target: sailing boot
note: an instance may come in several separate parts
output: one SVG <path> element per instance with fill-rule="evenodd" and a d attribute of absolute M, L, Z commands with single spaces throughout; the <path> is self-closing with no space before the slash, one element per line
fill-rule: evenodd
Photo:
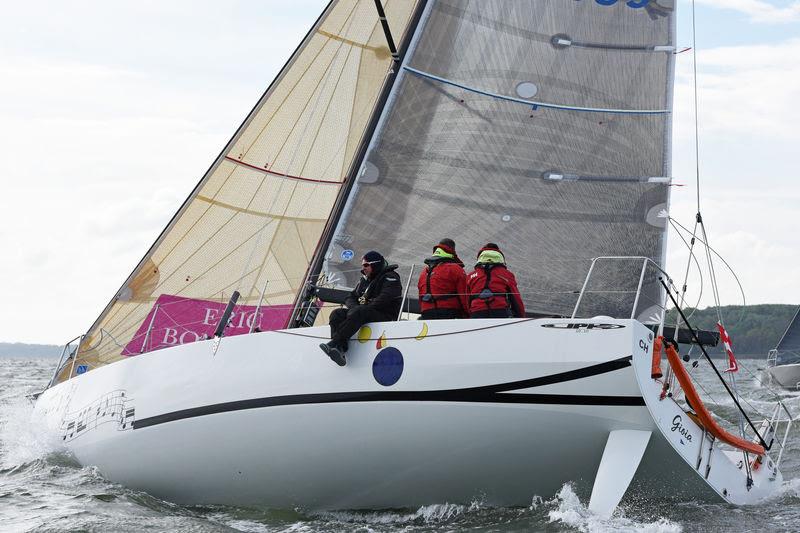
<path fill-rule="evenodd" d="M 327 343 L 323 343 L 319 345 L 323 352 L 325 352 L 328 357 L 338 365 L 341 366 L 346 366 L 346 360 L 345 356 L 343 352 L 333 340 Z"/>

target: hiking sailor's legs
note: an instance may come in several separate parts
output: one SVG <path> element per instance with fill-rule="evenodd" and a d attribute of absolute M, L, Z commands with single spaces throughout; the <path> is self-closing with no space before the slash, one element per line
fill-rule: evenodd
<path fill-rule="evenodd" d="M 346 308 L 340 308 L 333 311 L 330 316 L 329 322 L 331 333 L 331 340 L 328 344 L 333 346 L 334 345 L 346 352 L 349 344 L 345 341 L 342 346 L 339 346 L 337 342 L 335 341 L 338 331 L 346 320 L 348 311 Z"/>
<path fill-rule="evenodd" d="M 331 343 L 347 351 L 348 341 L 359 329 L 363 325 L 370 322 L 392 320 L 386 314 L 366 306 L 358 306 L 347 311 L 340 309 L 331 314 L 330 322 L 332 333 L 332 338 Z M 339 311 L 344 311 L 335 317 L 334 316 Z"/>

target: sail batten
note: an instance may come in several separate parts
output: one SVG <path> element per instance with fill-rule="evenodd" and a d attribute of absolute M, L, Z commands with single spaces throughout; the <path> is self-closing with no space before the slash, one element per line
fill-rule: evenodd
<path fill-rule="evenodd" d="M 535 109 L 538 107 L 568 111 L 617 114 L 640 114 L 644 115 L 657 114 L 665 114 L 671 111 L 667 109 L 621 109 L 577 106 L 562 104 L 550 103 L 534 100 L 523 99 L 501 94 L 494 93 L 474 87 L 469 86 L 455 81 L 410 67 L 404 66 L 405 70 L 413 73 L 421 77 L 463 89 L 469 92 L 497 99 L 529 106 Z"/>

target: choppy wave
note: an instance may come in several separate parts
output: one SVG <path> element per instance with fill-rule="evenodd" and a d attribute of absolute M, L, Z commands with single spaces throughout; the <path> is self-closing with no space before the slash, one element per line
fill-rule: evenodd
<path fill-rule="evenodd" d="M 553 500 L 548 504 L 554 504 L 555 508 L 548 512 L 548 516 L 551 522 L 558 522 L 582 532 L 594 533 L 629 532 L 664 533 L 677 533 L 683 531 L 682 526 L 665 518 L 659 518 L 652 522 L 643 522 L 625 517 L 623 511 L 618 509 L 611 518 L 602 518 L 591 511 L 581 502 L 570 484 L 565 484 Z"/>
<path fill-rule="evenodd" d="M 0 449 L 3 453 L 0 457 L 0 469 L 12 468 L 44 457 L 51 453 L 66 452 L 60 439 L 46 428 L 43 418 L 34 413 L 33 406 L 29 400 L 23 396 L 16 396 L 0 402 Z"/>
<path fill-rule="evenodd" d="M 481 503 L 477 501 L 468 506 L 447 503 L 422 506 L 414 512 L 400 513 L 391 511 L 383 512 L 377 512 L 365 511 L 361 512 L 329 511 L 313 513 L 313 516 L 342 523 L 358 523 L 402 525 L 409 524 L 429 524 L 446 522 L 452 520 L 470 510 L 480 509 Z"/>

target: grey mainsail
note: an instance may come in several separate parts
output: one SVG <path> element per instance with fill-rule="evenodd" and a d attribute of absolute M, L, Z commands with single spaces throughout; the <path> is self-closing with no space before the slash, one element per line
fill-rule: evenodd
<path fill-rule="evenodd" d="M 428 4 L 362 168 L 326 254 L 325 274 L 340 287 L 353 287 L 358 275 L 358 257 L 369 249 L 379 250 L 406 273 L 429 253 L 431 245 L 444 235 L 457 240 L 459 253 L 468 265 L 477 249 L 487 241 L 499 243 L 518 279 L 525 303 L 529 309 L 570 315 L 593 257 L 606 256 L 643 256 L 663 264 L 669 191 L 672 83 L 674 60 L 674 4 L 673 0 L 613 2 L 605 0 L 483 0 L 479 1 L 435 0 Z M 624 262 L 605 269 L 606 285 L 639 278 L 641 262 Z M 657 304 L 658 283 L 648 275 L 646 304 Z"/>

